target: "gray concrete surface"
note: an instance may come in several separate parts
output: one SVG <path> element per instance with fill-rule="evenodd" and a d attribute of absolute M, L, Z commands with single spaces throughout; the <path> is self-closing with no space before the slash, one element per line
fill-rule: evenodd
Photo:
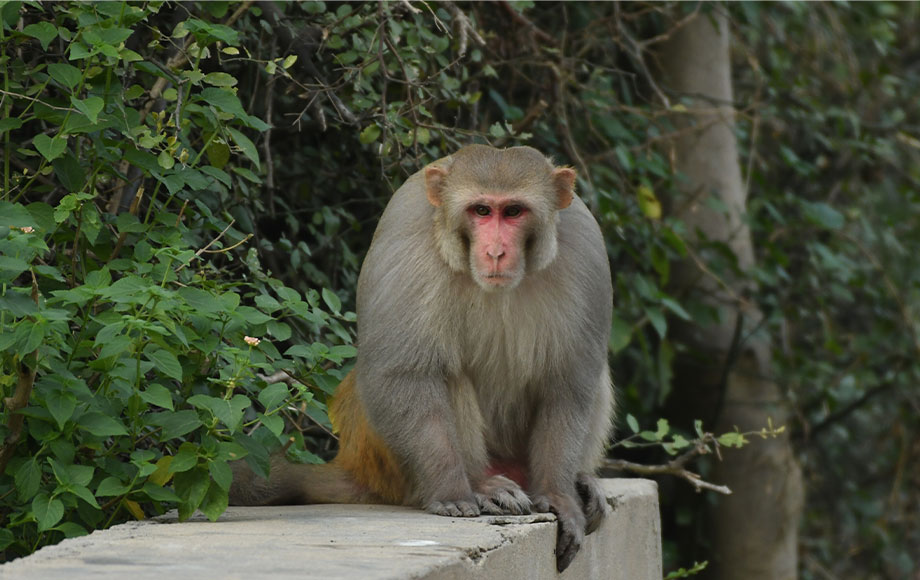
<path fill-rule="evenodd" d="M 413 509 L 385 506 L 331 505 L 263 507 L 232 507 L 214 524 L 199 516 L 181 524 L 168 515 L 158 521 L 132 522 L 41 549 L 32 556 L 0 565 L 0 579 L 130 580 L 241 579 L 418 579 L 435 580 L 486 579 L 505 580 L 550 578 L 624 580 L 660 580 L 662 576 L 657 486 L 653 481 L 633 479 L 610 479 L 603 482 L 613 509 L 599 530 L 590 536 L 570 568 L 563 575 L 556 574 L 554 554 L 556 528 L 553 515 L 544 514 L 514 517 L 444 518 Z"/>

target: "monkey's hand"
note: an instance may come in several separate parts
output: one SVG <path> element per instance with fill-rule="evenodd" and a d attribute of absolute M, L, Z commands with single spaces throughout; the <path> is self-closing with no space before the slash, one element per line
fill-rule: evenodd
<path fill-rule="evenodd" d="M 523 515 L 531 513 L 531 500 L 516 482 L 504 476 L 495 475 L 488 478 L 478 485 L 475 494 L 478 504 L 482 512 L 491 515 Z"/>
<path fill-rule="evenodd" d="M 533 509 L 537 512 L 550 512 L 556 514 L 558 524 L 556 553 L 557 563 L 557 570 L 561 573 L 569 566 L 584 542 L 586 525 L 586 519 L 578 500 L 569 495 L 558 493 L 551 493 L 536 496 L 533 501 Z"/>
<path fill-rule="evenodd" d="M 599 483 L 597 478 L 585 472 L 578 473 L 576 481 L 576 490 L 581 507 L 586 519 L 586 534 L 591 534 L 597 529 L 606 515 L 610 510 L 605 494 Z"/>
<path fill-rule="evenodd" d="M 456 500 L 450 500 L 432 501 L 425 506 L 425 510 L 430 513 L 443 516 L 458 517 L 475 517 L 480 515 L 480 510 L 476 496 L 473 496 L 469 498 Z"/>

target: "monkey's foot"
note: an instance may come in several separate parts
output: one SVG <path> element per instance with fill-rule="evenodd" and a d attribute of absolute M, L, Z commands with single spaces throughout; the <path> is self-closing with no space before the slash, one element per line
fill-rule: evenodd
<path fill-rule="evenodd" d="M 586 519 L 586 533 L 591 534 L 597 529 L 605 516 L 611 510 L 606 499 L 606 495 L 600 486 L 597 478 L 587 473 L 582 472 L 578 474 L 576 481 L 576 490 L 581 507 Z"/>
<path fill-rule="evenodd" d="M 531 500 L 515 481 L 500 475 L 495 475 L 488 478 L 479 485 L 475 495 L 479 506 L 482 512 L 491 515 L 523 515 L 531 513 Z"/>
<path fill-rule="evenodd" d="M 480 510 L 475 497 L 468 500 L 442 501 L 433 501 L 425 507 L 426 511 L 437 515 L 453 517 L 475 517 L 480 515 Z"/>

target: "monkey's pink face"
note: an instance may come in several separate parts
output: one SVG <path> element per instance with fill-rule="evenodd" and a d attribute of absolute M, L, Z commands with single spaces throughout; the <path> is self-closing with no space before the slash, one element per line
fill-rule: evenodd
<path fill-rule="evenodd" d="M 474 279 L 483 289 L 513 288 L 519 284 L 524 275 L 525 257 L 525 243 L 529 224 L 534 217 L 531 211 L 521 201 L 498 196 L 484 196 L 478 196 L 476 200 L 467 207 L 467 213 L 470 226 L 470 265 Z"/>

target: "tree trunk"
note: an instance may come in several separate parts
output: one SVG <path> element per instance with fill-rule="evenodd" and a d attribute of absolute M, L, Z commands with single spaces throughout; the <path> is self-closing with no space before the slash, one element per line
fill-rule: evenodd
<path fill-rule="evenodd" d="M 672 201 L 672 210 L 687 226 L 691 247 L 699 237 L 724 243 L 734 252 L 740 271 L 748 271 L 755 263 L 750 231 L 743 219 L 746 202 L 735 135 L 728 27 L 724 13 L 717 9 L 699 16 L 673 33 L 660 50 L 661 83 L 674 97 L 683 96 L 687 110 L 674 122 L 685 131 L 673 142 L 672 156 L 677 170 L 686 177 L 681 186 L 686 198 Z M 789 417 L 781 391 L 772 376 L 770 337 L 756 330 L 762 316 L 756 306 L 743 298 L 748 289 L 743 279 L 733 279 L 729 273 L 705 271 L 690 259 L 676 265 L 672 281 L 681 291 L 694 293 L 719 312 L 719 322 L 674 328 L 675 336 L 690 348 L 676 365 L 675 390 L 680 398 L 697 401 L 696 417 L 714 421 L 715 432 L 761 430 L 771 417 L 775 426 L 785 425 Z M 797 529 L 801 508 L 801 475 L 786 435 L 764 441 L 757 438 L 741 450 L 723 450 L 723 461 L 716 463 L 712 480 L 730 486 L 734 494 L 710 503 L 708 522 L 713 555 L 708 576 L 715 579 L 782 580 L 797 577 Z M 704 201 L 711 195 L 725 206 L 718 211 Z"/>

